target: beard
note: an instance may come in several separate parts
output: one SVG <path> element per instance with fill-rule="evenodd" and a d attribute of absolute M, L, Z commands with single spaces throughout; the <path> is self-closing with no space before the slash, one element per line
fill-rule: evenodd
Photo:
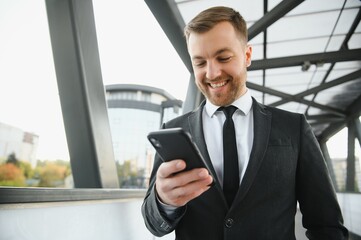
<path fill-rule="evenodd" d="M 245 77 L 243 79 L 241 76 L 234 78 L 228 76 L 226 77 L 222 77 L 212 80 L 205 79 L 201 81 L 195 81 L 199 89 L 207 99 L 213 104 L 217 106 L 226 106 L 231 104 L 246 92 Z M 210 82 L 221 82 L 224 81 L 227 83 L 223 86 L 218 88 L 213 88 L 210 86 Z"/>

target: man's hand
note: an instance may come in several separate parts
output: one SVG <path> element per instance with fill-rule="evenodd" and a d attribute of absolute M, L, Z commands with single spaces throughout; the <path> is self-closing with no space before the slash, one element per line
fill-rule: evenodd
<path fill-rule="evenodd" d="M 186 168 L 186 163 L 182 160 L 175 160 L 167 162 L 161 164 L 157 172 L 156 181 L 156 190 L 161 201 L 166 204 L 177 207 L 183 206 L 191 200 L 197 197 L 209 189 L 211 184 L 213 180 L 207 169 L 203 168 L 192 169 L 188 171 L 180 172 Z"/>

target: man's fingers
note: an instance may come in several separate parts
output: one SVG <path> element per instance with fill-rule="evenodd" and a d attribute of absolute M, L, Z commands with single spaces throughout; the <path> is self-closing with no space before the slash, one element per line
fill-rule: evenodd
<path fill-rule="evenodd" d="M 212 177 L 209 174 L 208 170 L 204 168 L 193 169 L 188 171 L 184 171 L 164 178 L 161 177 L 162 174 L 167 173 L 165 175 L 173 171 L 170 169 L 183 169 L 183 166 L 175 167 L 177 163 L 174 163 L 174 165 L 165 166 L 161 173 L 157 176 L 156 187 L 157 192 L 162 202 L 174 206 L 184 206 L 188 202 L 193 199 L 197 197 L 210 188 L 210 186 L 213 181 Z"/>
<path fill-rule="evenodd" d="M 168 196 L 168 200 L 175 206 L 183 206 L 191 200 L 197 197 L 210 188 L 210 186 L 209 186 L 213 180 L 211 176 L 208 176 L 207 178 L 193 182 L 190 183 L 184 186 L 176 188 L 169 192 Z"/>
<path fill-rule="evenodd" d="M 166 162 L 165 162 L 161 164 L 158 170 L 157 175 L 157 176 L 161 178 L 165 178 L 169 177 L 174 174 L 185 169 L 186 165 L 184 161 L 182 160 L 174 160 Z"/>

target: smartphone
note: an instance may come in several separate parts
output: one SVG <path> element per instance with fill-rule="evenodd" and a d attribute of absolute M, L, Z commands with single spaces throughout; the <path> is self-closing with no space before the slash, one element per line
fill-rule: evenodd
<path fill-rule="evenodd" d="M 146 136 L 164 162 L 176 159 L 183 159 L 186 163 L 186 171 L 194 168 L 206 168 L 210 174 L 212 174 L 209 167 L 207 163 L 202 156 L 196 144 L 193 142 L 190 134 L 181 128 L 169 128 L 151 132 Z M 213 179 L 215 179 L 213 175 Z"/>

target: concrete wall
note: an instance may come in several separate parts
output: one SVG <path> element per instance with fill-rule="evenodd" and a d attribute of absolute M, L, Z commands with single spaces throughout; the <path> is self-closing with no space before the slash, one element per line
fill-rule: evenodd
<path fill-rule="evenodd" d="M 138 240 L 136 239 L 148 240 L 159 239 L 151 235 L 145 227 L 140 210 L 142 199 L 126 199 L 128 200 L 80 201 L 76 202 L 46 203 L 14 204 L 0 204 L 0 240 L 80 240 L 84 239 L 89 240 L 97 240 L 101 239 L 112 240 Z M 160 239 L 172 239 L 170 235 Z"/>
<path fill-rule="evenodd" d="M 14 204 L 0 204 L 0 240 L 7 240 L 80 240 L 84 239 L 89 240 L 97 240 L 102 239 L 113 240 L 153 240 L 158 239 L 167 240 L 174 239 L 174 234 L 172 233 L 162 238 L 157 238 L 151 235 L 146 228 L 143 221 L 140 210 L 142 199 L 125 199 L 123 200 L 79 201 L 67 202 L 28 203 Z M 352 232 L 361 236 L 361 194 L 337 194 L 343 213 L 346 227 Z M 296 231 L 297 239 L 306 239 L 304 235 L 304 229 L 300 226 L 301 222 L 301 217 L 299 213 L 296 216 Z"/>

